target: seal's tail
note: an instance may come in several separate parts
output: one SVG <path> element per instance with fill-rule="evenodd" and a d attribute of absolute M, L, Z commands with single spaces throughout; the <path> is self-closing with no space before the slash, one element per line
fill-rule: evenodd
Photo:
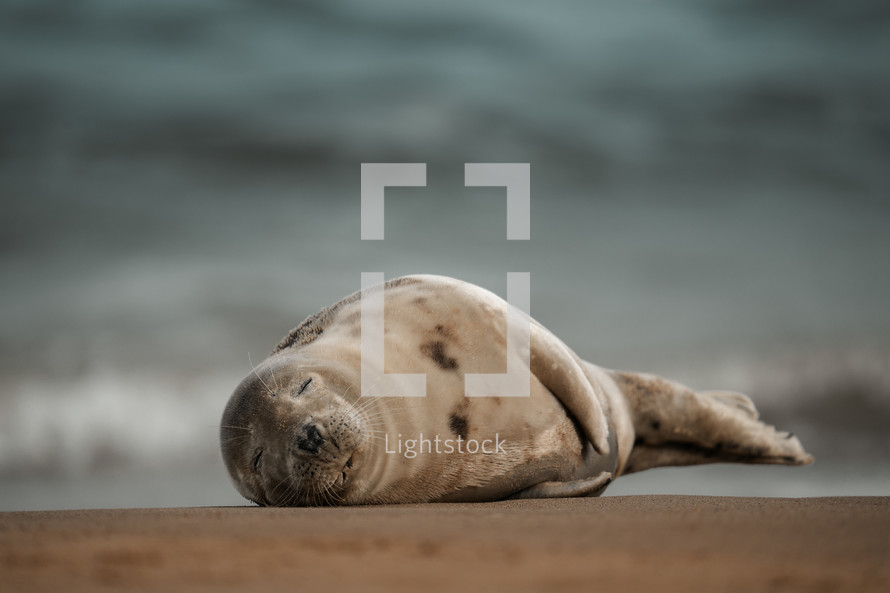
<path fill-rule="evenodd" d="M 622 473 L 626 474 L 661 466 L 678 466 L 722 462 L 799 465 L 811 464 L 814 458 L 806 452 L 794 434 L 780 431 L 758 420 L 759 415 L 752 401 L 744 395 L 732 392 L 712 391 L 696 392 L 678 383 L 647 374 L 612 372 L 611 375 L 625 396 L 632 414 L 636 439 L 628 461 Z"/>

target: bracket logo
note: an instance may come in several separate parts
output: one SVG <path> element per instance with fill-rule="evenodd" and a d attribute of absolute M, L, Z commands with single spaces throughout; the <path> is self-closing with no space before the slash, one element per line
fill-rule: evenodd
<path fill-rule="evenodd" d="M 507 322 L 507 372 L 502 374 L 466 373 L 464 391 L 466 397 L 530 397 L 529 349 L 530 345 L 530 323 L 527 317 L 530 311 L 530 272 L 507 272 L 508 317 Z M 384 346 L 383 291 L 370 289 L 384 281 L 384 272 L 361 272 L 361 397 L 426 397 L 426 374 L 384 373 Z M 385 217 L 384 196 L 385 187 L 426 187 L 426 163 L 361 163 L 361 240 L 384 240 Z M 507 187 L 507 240 L 530 240 L 530 167 L 528 163 L 465 163 L 465 186 L 492 187 Z"/>

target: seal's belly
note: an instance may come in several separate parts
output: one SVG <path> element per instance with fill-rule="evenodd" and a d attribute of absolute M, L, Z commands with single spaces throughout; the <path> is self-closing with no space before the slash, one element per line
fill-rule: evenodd
<path fill-rule="evenodd" d="M 433 388 L 426 398 L 409 401 L 392 399 L 380 401 L 387 418 L 394 419 L 382 431 L 386 461 L 386 475 L 391 478 L 379 494 L 385 498 L 389 491 L 418 492 L 417 500 L 452 502 L 505 498 L 530 486 L 544 481 L 568 481 L 598 474 L 601 458 L 585 440 L 581 431 L 566 413 L 559 401 L 540 383 L 534 384 L 529 398 L 467 398 L 447 383 Z"/>

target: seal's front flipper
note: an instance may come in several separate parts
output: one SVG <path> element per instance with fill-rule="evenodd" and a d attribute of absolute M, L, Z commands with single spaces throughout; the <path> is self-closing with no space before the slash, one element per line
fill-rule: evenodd
<path fill-rule="evenodd" d="M 794 435 L 780 431 L 758 420 L 758 413 L 750 399 L 739 393 L 710 391 L 696 392 L 678 383 L 643 373 L 611 372 L 612 376 L 625 398 L 632 413 L 635 442 L 623 474 L 661 466 L 679 466 L 723 462 L 762 464 L 805 465 L 814 461 Z"/>
<path fill-rule="evenodd" d="M 610 450 L 609 439 L 610 431 L 608 421 L 593 386 L 585 374 L 580 361 L 574 353 L 551 333 L 534 321 L 530 319 L 530 371 L 562 404 L 574 420 L 578 422 L 585 435 L 597 452 L 604 456 L 618 453 Z"/>
<path fill-rule="evenodd" d="M 589 478 L 565 482 L 543 482 L 527 488 L 509 497 L 511 499 L 553 498 L 586 497 L 599 496 L 612 481 L 612 474 L 608 472 L 602 472 L 596 476 Z"/>

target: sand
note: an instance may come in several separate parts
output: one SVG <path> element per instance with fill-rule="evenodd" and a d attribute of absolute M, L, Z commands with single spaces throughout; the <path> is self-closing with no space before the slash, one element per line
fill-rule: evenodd
<path fill-rule="evenodd" d="M 445 504 L 339 508 L 275 509 L 240 507 L 17 512 L 0 513 L 0 588 L 4 591 L 164 590 L 337 591 L 573 591 L 644 592 L 737 591 L 890 591 L 890 497 L 783 499 L 676 496 L 630 496 L 589 499 L 513 501 L 481 504 Z"/>

